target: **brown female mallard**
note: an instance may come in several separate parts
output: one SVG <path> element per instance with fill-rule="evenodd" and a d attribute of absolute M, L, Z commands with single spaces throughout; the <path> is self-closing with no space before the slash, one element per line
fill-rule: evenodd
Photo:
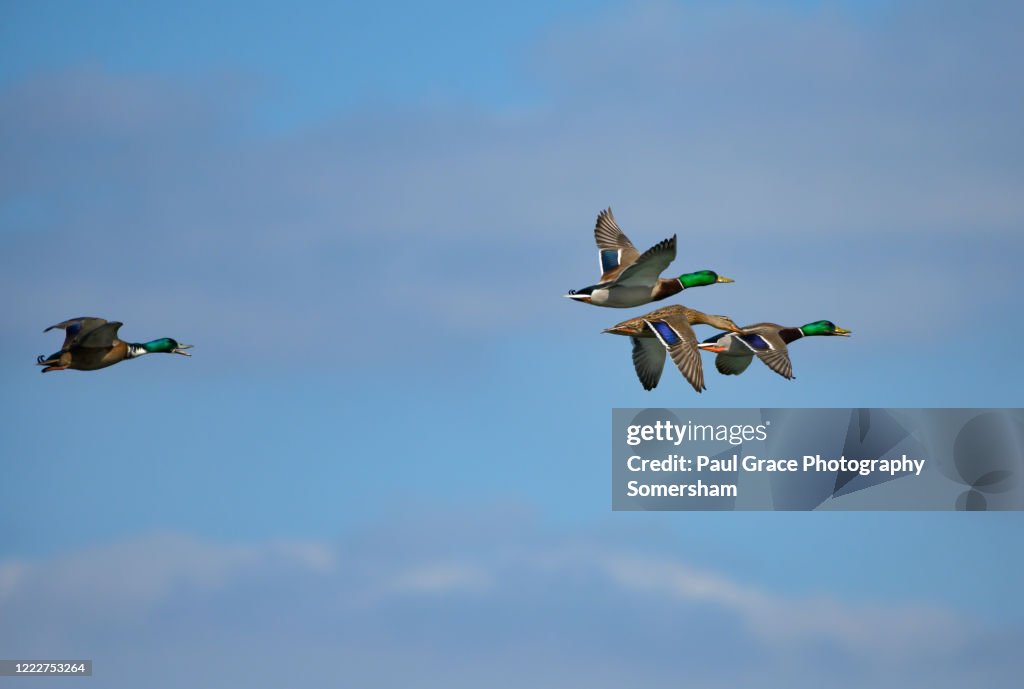
<path fill-rule="evenodd" d="M 645 390 L 650 390 L 657 386 L 662 373 L 667 352 L 682 374 L 699 393 L 705 389 L 703 373 L 696 336 L 691 325 L 704 324 L 725 330 L 741 332 L 734 322 L 726 316 L 711 315 L 679 305 L 670 305 L 615 325 L 604 332 L 631 337 L 633 348 L 632 357 L 636 373 Z"/>

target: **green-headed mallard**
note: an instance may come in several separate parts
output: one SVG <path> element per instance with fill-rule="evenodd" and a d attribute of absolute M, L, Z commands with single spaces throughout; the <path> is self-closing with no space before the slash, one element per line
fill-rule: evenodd
<path fill-rule="evenodd" d="M 66 334 L 61 350 L 47 357 L 39 356 L 36 363 L 45 367 L 42 372 L 67 369 L 82 370 L 95 370 L 150 353 L 171 353 L 192 356 L 184 351 L 193 345 L 180 344 L 172 338 L 163 338 L 144 343 L 127 343 L 117 338 L 122 322 L 109 322 L 101 318 L 81 317 L 68 320 L 46 328 L 44 332 L 54 329 L 64 329 Z"/>
<path fill-rule="evenodd" d="M 662 241 L 640 254 L 615 221 L 611 207 L 598 214 L 594 233 L 599 252 L 599 264 L 602 274 L 599 283 L 579 290 L 574 290 L 565 296 L 575 300 L 601 306 L 623 308 L 633 307 L 660 300 L 688 288 L 734 281 L 709 270 L 705 270 L 681 275 L 677 278 L 660 278 L 661 274 L 676 257 L 676 236 Z"/>
<path fill-rule="evenodd" d="M 747 369 L 754 355 L 758 356 L 769 368 L 785 378 L 790 379 L 794 377 L 787 344 L 806 336 L 849 336 L 851 331 L 836 326 L 831 321 L 821 320 L 798 327 L 786 327 L 771 323 L 760 323 L 744 327 L 740 333 L 722 333 L 711 338 L 698 345 L 701 350 L 718 353 L 715 361 L 717 370 L 724 375 L 738 375 Z"/>
<path fill-rule="evenodd" d="M 663 369 L 667 350 L 682 374 L 698 393 L 705 389 L 702 365 L 697 347 L 698 343 L 692 325 L 705 324 L 725 330 L 740 331 L 729 317 L 706 314 L 680 305 L 669 305 L 655 310 L 639 317 L 630 319 L 605 330 L 604 332 L 629 336 L 633 346 L 632 357 L 636 373 L 645 390 L 652 390 L 659 382 Z"/>

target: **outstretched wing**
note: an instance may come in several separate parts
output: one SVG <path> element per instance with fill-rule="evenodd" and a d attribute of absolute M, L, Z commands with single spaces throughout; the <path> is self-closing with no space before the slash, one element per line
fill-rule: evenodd
<path fill-rule="evenodd" d="M 777 329 L 768 327 L 769 323 L 744 329 L 745 333 L 738 336 L 739 341 L 745 345 L 765 363 L 769 368 L 785 378 L 790 379 L 794 377 L 791 363 L 786 345 L 779 335 Z"/>
<path fill-rule="evenodd" d="M 753 355 L 737 356 L 724 353 L 719 353 L 715 359 L 716 368 L 722 375 L 738 375 L 745 371 L 749 366 L 753 359 Z"/>
<path fill-rule="evenodd" d="M 788 380 L 794 377 L 791 361 L 789 357 L 788 352 L 783 344 L 781 349 L 773 349 L 758 354 L 759 358 L 771 369 Z"/>
<path fill-rule="evenodd" d="M 676 235 L 660 242 L 646 251 L 632 264 L 624 268 L 615 281 L 617 285 L 653 287 L 657 282 L 662 272 L 669 266 L 676 256 Z"/>
<path fill-rule="evenodd" d="M 659 340 L 647 337 L 642 338 L 632 337 L 631 340 L 633 345 L 632 358 L 637 376 L 646 391 L 656 387 L 660 379 L 663 370 L 666 357 L 666 348 Z"/>
<path fill-rule="evenodd" d="M 80 343 L 81 339 L 90 332 L 107 323 L 105 319 L 94 317 L 80 317 L 67 320 L 44 329 L 44 333 L 54 329 L 62 329 L 66 331 L 65 340 L 61 350 L 66 350 Z"/>
<path fill-rule="evenodd" d="M 598 214 L 594 232 L 596 244 L 599 250 L 599 267 L 601 271 L 601 282 L 612 280 L 622 269 L 636 261 L 640 254 L 615 221 L 610 207 Z"/>
<path fill-rule="evenodd" d="M 91 348 L 110 348 L 117 340 L 118 330 L 123 324 L 120 322 L 108 322 L 85 334 L 78 343 L 78 347 Z"/>
<path fill-rule="evenodd" d="M 661 320 L 643 321 L 663 345 L 682 374 L 698 393 L 705 389 L 702 366 L 695 333 L 685 318 L 677 316 L 671 316 Z"/>

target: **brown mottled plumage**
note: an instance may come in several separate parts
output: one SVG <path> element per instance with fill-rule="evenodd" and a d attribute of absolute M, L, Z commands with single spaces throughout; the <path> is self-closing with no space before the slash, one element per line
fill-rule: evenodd
<path fill-rule="evenodd" d="M 603 331 L 609 333 L 630 336 L 633 347 L 632 356 L 636 373 L 645 390 L 651 390 L 659 383 L 667 351 L 682 374 L 699 393 L 705 389 L 703 373 L 696 336 L 691 325 L 703 324 L 739 333 L 739 329 L 731 319 L 725 316 L 707 314 L 679 305 L 670 305 L 622 322 Z"/>

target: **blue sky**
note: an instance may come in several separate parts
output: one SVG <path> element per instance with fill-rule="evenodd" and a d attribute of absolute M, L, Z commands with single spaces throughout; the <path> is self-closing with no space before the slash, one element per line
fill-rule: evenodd
<path fill-rule="evenodd" d="M 194 687 L 187 673 L 152 678 L 146 665 L 173 652 L 220 684 L 240 683 L 211 656 L 275 658 L 245 685 L 323 684 L 343 658 L 352 686 L 675 685 L 684 671 L 706 686 L 862 686 L 882 681 L 920 687 L 1017 684 L 1012 651 L 1024 638 L 1020 515 L 610 513 L 608 441 L 611 407 L 1022 406 L 1019 303 L 1024 232 L 1021 9 L 1010 3 L 553 3 L 497 8 L 467 2 L 376 6 L 116 3 L 7 5 L 0 31 L 0 341 L 0 462 L 0 645 L 8 657 L 94 656 L 102 686 Z M 652 393 L 636 383 L 626 339 L 598 333 L 632 312 L 581 306 L 560 296 L 594 281 L 593 218 L 608 205 L 638 247 L 679 233 L 678 272 L 712 268 L 737 282 L 686 293 L 686 305 L 748 322 L 833 320 L 855 336 L 795 343 L 793 382 L 755 365 L 739 379 L 712 376 L 700 397 L 670 371 Z M 155 356 L 97 372 L 39 374 L 33 358 L 60 346 L 45 326 L 81 314 L 124 321 L 122 335 L 137 342 L 167 335 L 195 345 L 193 359 Z"/>

